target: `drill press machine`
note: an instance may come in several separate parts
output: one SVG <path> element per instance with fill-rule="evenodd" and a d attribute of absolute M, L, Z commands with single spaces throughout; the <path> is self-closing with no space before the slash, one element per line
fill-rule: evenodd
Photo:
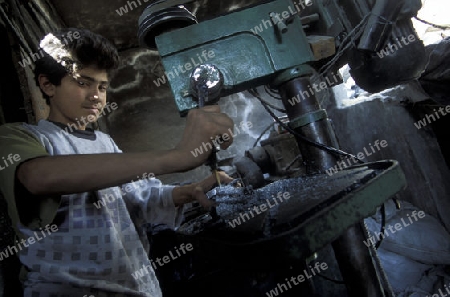
<path fill-rule="evenodd" d="M 419 77 L 425 65 L 424 47 L 412 26 L 411 19 L 421 7 L 421 0 L 353 0 L 349 1 L 327 0 L 294 1 L 290 0 L 259 1 L 250 6 L 201 22 L 186 8 L 192 0 L 155 1 L 148 6 L 139 19 L 139 38 L 142 46 L 159 51 L 179 112 L 183 116 L 191 109 L 203 104 L 214 104 L 222 97 L 265 85 L 278 90 L 289 122 L 282 121 L 271 112 L 272 117 L 289 133 L 302 161 L 297 175 L 282 170 L 274 147 L 286 140 L 284 136 L 276 136 L 260 147 L 248 151 L 242 174 L 248 177 L 243 188 L 228 186 L 215 189 L 209 195 L 218 202 L 214 219 L 204 216 L 183 227 L 181 232 L 196 242 L 204 253 L 220 259 L 220 263 L 248 263 L 258 268 L 261 257 L 267 257 L 266 265 L 303 261 L 321 248 L 331 243 L 350 296 L 393 296 L 383 272 L 375 267 L 372 257 L 377 253 L 362 243 L 367 240 L 367 232 L 361 220 L 375 212 L 377 208 L 403 188 L 407 184 L 397 161 L 388 160 L 354 166 L 331 176 L 324 174 L 325 170 L 336 165 L 340 157 L 350 155 L 341 151 L 326 111 L 321 106 L 311 86 L 312 80 L 321 83 L 332 81 L 342 66 L 348 63 L 351 69 L 350 73 L 360 87 L 368 91 L 375 92 Z M 227 224 L 236 214 L 261 203 L 273 195 L 287 191 L 291 192 L 291 199 L 270 212 L 244 223 L 238 230 L 227 228 Z M 400 39 L 414 35 L 415 41 L 382 58 L 376 54 L 388 44 L 398 44 Z M 278 179 L 265 180 L 263 173 L 275 174 Z M 272 261 L 267 254 L 284 255 Z M 205 52 L 214 58 L 199 60 Z M 201 80 L 196 79 L 195 72 L 202 73 Z M 260 97 L 256 91 L 252 91 L 256 98 Z M 217 215 L 223 224 L 217 224 Z"/>

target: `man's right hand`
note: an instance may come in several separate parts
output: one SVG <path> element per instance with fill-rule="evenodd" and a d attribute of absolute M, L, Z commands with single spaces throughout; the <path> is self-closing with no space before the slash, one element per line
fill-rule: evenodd
<path fill-rule="evenodd" d="M 233 132 L 234 124 L 231 118 L 220 111 L 220 107 L 216 104 L 211 106 L 207 106 L 200 109 L 194 109 L 189 112 L 186 125 L 182 139 L 175 149 L 180 152 L 184 156 L 187 167 L 193 168 L 201 165 L 207 160 L 208 156 L 212 153 L 214 145 L 212 140 L 219 144 L 221 149 L 226 149 L 233 143 Z M 225 136 L 222 140 L 216 137 L 218 136 Z"/>

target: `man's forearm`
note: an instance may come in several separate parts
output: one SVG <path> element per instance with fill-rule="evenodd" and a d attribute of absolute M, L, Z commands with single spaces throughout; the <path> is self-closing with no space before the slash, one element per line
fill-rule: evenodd
<path fill-rule="evenodd" d="M 39 195 L 55 195 L 70 194 L 82 192 L 98 190 L 104 188 L 115 186 L 141 178 L 144 173 L 151 173 L 158 175 L 185 171 L 191 169 L 193 165 L 192 160 L 188 160 L 189 157 L 177 150 L 139 153 L 123 153 L 57 156 L 43 157 L 24 162 L 17 170 L 17 176 L 20 181 L 32 194 Z"/>

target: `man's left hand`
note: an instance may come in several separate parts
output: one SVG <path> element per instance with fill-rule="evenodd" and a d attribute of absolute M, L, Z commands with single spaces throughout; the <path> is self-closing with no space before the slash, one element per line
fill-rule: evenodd
<path fill-rule="evenodd" d="M 215 174 L 212 175 L 200 182 L 191 184 L 185 186 L 175 187 L 172 195 L 175 206 L 178 206 L 195 201 L 199 202 L 205 209 L 209 210 L 214 205 L 214 201 L 208 199 L 205 193 L 212 189 L 214 186 L 218 186 Z M 218 172 L 219 177 L 222 184 L 230 183 L 233 179 L 223 172 Z"/>

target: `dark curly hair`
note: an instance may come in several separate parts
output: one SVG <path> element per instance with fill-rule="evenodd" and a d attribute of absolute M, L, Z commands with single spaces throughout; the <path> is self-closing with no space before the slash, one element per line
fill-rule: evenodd
<path fill-rule="evenodd" d="M 116 47 L 104 37 L 85 29 L 70 28 L 66 28 L 48 34 L 42 39 L 40 45 L 42 49 L 43 57 L 35 62 L 35 67 L 34 72 L 36 84 L 39 86 L 38 78 L 40 74 L 45 74 L 53 85 L 59 86 L 62 80 L 65 76 L 83 68 L 91 66 L 95 66 L 99 69 L 105 70 L 109 73 L 112 70 L 117 68 L 119 64 L 119 56 Z M 46 101 L 50 106 L 50 98 L 41 90 Z"/>

